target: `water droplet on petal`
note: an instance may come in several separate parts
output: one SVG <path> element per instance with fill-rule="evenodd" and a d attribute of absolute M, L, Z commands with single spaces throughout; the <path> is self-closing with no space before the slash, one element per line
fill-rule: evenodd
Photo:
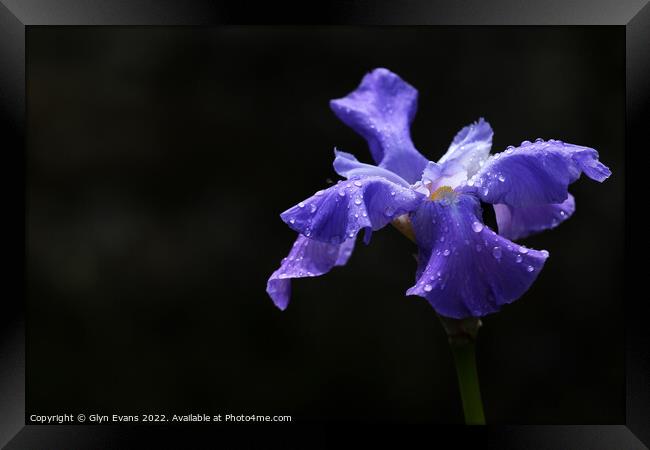
<path fill-rule="evenodd" d="M 487 186 L 483 188 L 483 195 L 486 196 L 488 195 L 489 191 L 488 187 Z"/>
<path fill-rule="evenodd" d="M 397 195 L 396 194 L 395 191 L 391 191 L 390 195 L 393 196 Z"/>
<path fill-rule="evenodd" d="M 503 174 L 499 174 L 498 179 L 501 182 L 505 182 L 505 176 Z"/>
<path fill-rule="evenodd" d="M 301 202 L 297 205 L 301 208 L 304 208 L 305 204 L 304 202 Z"/>
<path fill-rule="evenodd" d="M 500 247 L 496 246 L 492 249 L 492 254 L 496 259 L 500 259 L 502 255 L 502 251 Z"/>
<path fill-rule="evenodd" d="M 362 183 L 360 181 L 356 180 L 353 184 L 358 187 L 361 187 L 362 185 Z"/>
<path fill-rule="evenodd" d="M 344 195 L 346 195 L 344 190 L 339 190 L 338 193 L 339 196 L 344 197 L 346 196 Z"/>
<path fill-rule="evenodd" d="M 472 223 L 472 228 L 474 232 L 478 233 L 482 231 L 484 227 L 485 226 L 481 223 L 477 221 L 476 221 Z"/>
<path fill-rule="evenodd" d="M 292 218 L 289 220 L 290 224 L 294 224 L 295 223 L 295 219 L 293 218 Z"/>
<path fill-rule="evenodd" d="M 431 284 L 426 284 L 423 289 L 425 290 L 423 291 L 430 292 L 433 288 Z"/>
<path fill-rule="evenodd" d="M 310 206 L 310 211 L 311 213 L 315 213 L 317 209 L 317 206 L 316 205 L 312 203 Z"/>
<path fill-rule="evenodd" d="M 448 256 L 450 254 L 450 250 L 449 249 L 445 249 L 443 253 L 444 256 Z"/>
<path fill-rule="evenodd" d="M 534 267 L 529 265 L 526 270 L 529 272 L 533 272 L 534 271 Z"/>
<path fill-rule="evenodd" d="M 516 259 L 515 259 L 517 263 L 521 263 L 523 259 L 521 255 L 519 254 L 517 254 Z"/>
<path fill-rule="evenodd" d="M 543 256 L 547 257 L 549 256 L 549 252 L 546 250 L 541 250 L 542 255 L 545 255 Z"/>
<path fill-rule="evenodd" d="M 361 199 L 357 197 L 354 202 L 356 205 L 360 205 L 362 202 L 362 200 Z"/>
<path fill-rule="evenodd" d="M 472 179 L 474 178 L 470 179 L 467 181 L 467 185 L 471 187 L 472 186 L 474 185 L 474 179 Z"/>
<path fill-rule="evenodd" d="M 394 215 L 395 211 L 392 207 L 387 207 L 384 212 L 386 216 L 390 216 Z"/>
<path fill-rule="evenodd" d="M 523 146 L 527 146 L 531 145 L 531 141 L 527 140 L 523 140 L 525 141 L 522 141 L 520 145 Z"/>
<path fill-rule="evenodd" d="M 322 196 L 324 192 L 323 190 L 320 190 L 316 192 L 315 195 L 318 196 Z"/>
<path fill-rule="evenodd" d="M 527 254 L 529 250 L 525 247 L 521 246 L 519 247 L 519 251 L 523 254 Z"/>
<path fill-rule="evenodd" d="M 352 231 L 348 233 L 349 238 L 353 238 L 354 236 L 354 232 Z"/>
<path fill-rule="evenodd" d="M 445 241 L 445 237 L 443 236 L 442 235 L 439 239 L 440 242 L 444 242 Z"/>
<path fill-rule="evenodd" d="M 536 144 L 537 143 L 541 143 L 544 142 L 544 139 L 538 137 L 538 138 L 535 139 Z"/>

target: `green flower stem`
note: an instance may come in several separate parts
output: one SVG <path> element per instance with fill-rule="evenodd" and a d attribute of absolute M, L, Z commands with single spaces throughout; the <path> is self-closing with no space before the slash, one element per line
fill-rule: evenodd
<path fill-rule="evenodd" d="M 478 329 L 481 325 L 481 321 L 476 318 L 472 318 L 460 320 L 439 316 L 447 333 L 455 363 L 466 424 L 471 425 L 485 425 L 485 419 L 479 385 L 475 354 L 475 342 Z"/>
<path fill-rule="evenodd" d="M 485 420 L 482 403 L 476 366 L 475 355 L 475 342 L 458 344 L 450 343 L 455 362 L 465 419 L 466 425 L 485 425 Z"/>

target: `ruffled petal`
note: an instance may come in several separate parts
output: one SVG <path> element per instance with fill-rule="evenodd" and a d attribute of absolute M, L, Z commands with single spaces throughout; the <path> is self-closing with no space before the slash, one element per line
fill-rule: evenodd
<path fill-rule="evenodd" d="M 329 272 L 333 267 L 345 265 L 354 249 L 355 239 L 349 239 L 340 244 L 332 244 L 313 240 L 299 234 L 288 256 L 282 260 L 281 266 L 272 274 L 267 283 L 267 292 L 277 307 L 282 310 L 286 309 L 290 299 L 291 291 L 291 279 L 298 278 L 319 276 Z"/>
<path fill-rule="evenodd" d="M 564 202 L 555 204 L 549 204 L 515 208 L 504 204 L 496 204 L 494 207 L 499 234 L 511 240 L 521 239 L 535 233 L 554 228 L 571 216 L 575 210 L 575 198 L 569 193 L 567 198 Z"/>
<path fill-rule="evenodd" d="M 498 311 L 502 305 L 515 301 L 525 293 L 540 273 L 548 253 L 522 247 L 498 235 L 482 223 L 480 203 L 474 196 L 455 192 L 443 197 L 440 201 L 424 201 L 411 218 L 419 251 L 416 284 L 407 291 L 407 295 L 416 295 L 426 298 L 438 313 L 444 316 L 460 319 L 472 316 L 481 316 Z"/>
<path fill-rule="evenodd" d="M 339 182 L 338 184 L 316 194 L 281 214 L 281 218 L 294 230 L 312 239 L 337 244 L 354 237 L 362 229 L 378 230 L 400 215 L 415 210 L 424 197 L 422 194 L 381 177 L 374 176 Z"/>
<path fill-rule="evenodd" d="M 483 161 L 487 159 L 492 145 L 493 131 L 489 123 L 480 117 L 479 120 L 461 129 L 454 138 L 448 150 L 438 162 L 442 166 L 450 166 L 447 170 L 448 174 L 453 166 L 457 172 L 465 171 L 465 179 L 474 175 L 479 169 Z"/>
<path fill-rule="evenodd" d="M 395 173 L 383 168 L 373 165 L 359 162 L 354 155 L 343 151 L 335 150 L 335 159 L 333 165 L 336 173 L 348 179 L 353 178 L 358 178 L 372 176 L 378 176 L 383 177 L 395 183 L 409 188 L 409 183 Z"/>
<path fill-rule="evenodd" d="M 330 105 L 334 113 L 344 122 L 367 140 L 373 158 L 378 165 L 399 175 L 410 183 L 418 182 L 428 160 L 415 149 L 410 136 L 410 126 L 417 109 L 417 90 L 387 69 L 379 68 L 365 75 L 357 89 L 345 97 L 331 101 Z"/>
<path fill-rule="evenodd" d="M 459 162 L 451 160 L 441 164 L 430 161 L 423 172 L 422 179 L 423 184 L 428 186 L 430 191 L 434 191 L 441 186 L 448 186 L 454 188 L 467 180 L 467 172 L 463 165 Z"/>
<path fill-rule="evenodd" d="M 590 178 L 600 182 L 604 181 L 612 173 L 607 167 L 598 161 L 598 152 L 591 148 L 569 144 L 554 140 L 544 141 L 539 140 L 534 143 L 526 141 L 519 147 L 511 148 L 490 158 L 476 175 L 469 180 L 463 191 L 473 193 L 485 202 L 493 204 L 503 204 L 513 207 L 525 207 L 564 202 L 568 196 L 568 185 L 577 180 L 583 172 Z"/>

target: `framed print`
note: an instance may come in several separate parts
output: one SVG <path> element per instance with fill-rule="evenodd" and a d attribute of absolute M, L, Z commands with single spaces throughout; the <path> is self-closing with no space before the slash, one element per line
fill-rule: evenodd
<path fill-rule="evenodd" d="M 0 116 L 8 176 L 7 245 L 11 252 L 2 320 L 1 443 L 9 448 L 124 448 L 141 439 L 172 447 L 187 446 L 187 439 L 237 439 L 242 446 L 255 446 L 275 437 L 289 438 L 299 426 L 309 428 L 325 447 L 338 441 L 325 431 L 371 425 L 412 427 L 407 442 L 421 433 L 496 448 L 646 448 L 650 440 L 649 341 L 635 255 L 643 242 L 631 224 L 640 191 L 630 184 L 643 152 L 648 118 L 650 10 L 645 1 L 531 5 L 433 2 L 336 2 L 310 11 L 281 6 L 250 8 L 228 2 L 62 2 L 58 5 L 4 0 L 0 6 Z"/>

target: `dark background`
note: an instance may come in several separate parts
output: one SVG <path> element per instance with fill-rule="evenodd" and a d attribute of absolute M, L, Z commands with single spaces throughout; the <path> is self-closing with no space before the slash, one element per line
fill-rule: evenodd
<path fill-rule="evenodd" d="M 622 298 L 623 252 L 624 29 L 611 27 L 319 28 L 291 27 L 159 28 L 45 28 L 28 29 L 27 282 L 27 413 L 200 413 L 293 414 L 296 420 L 314 419 L 456 423 L 463 420 L 454 369 L 444 334 L 432 308 L 423 300 L 403 294 L 414 282 L 413 246 L 391 227 L 375 234 L 369 247 L 359 244 L 348 265 L 319 278 L 294 281 L 293 301 L 285 313 L 275 309 L 265 292 L 266 280 L 288 251 L 295 237 L 277 215 L 337 177 L 331 168 L 334 145 L 369 162 L 366 143 L 333 116 L 327 102 L 354 89 L 365 72 L 380 65 L 396 72 L 420 91 L 420 108 L 411 132 L 417 148 L 432 160 L 440 157 L 459 128 L 483 115 L 495 129 L 494 150 L 539 136 L 595 147 L 615 174 L 602 185 L 583 178 L 570 188 L 578 203 L 575 216 L 558 228 L 525 241 L 552 254 L 534 287 L 520 300 L 484 320 L 478 344 L 479 370 L 488 423 L 623 423 L 625 401 Z"/>

